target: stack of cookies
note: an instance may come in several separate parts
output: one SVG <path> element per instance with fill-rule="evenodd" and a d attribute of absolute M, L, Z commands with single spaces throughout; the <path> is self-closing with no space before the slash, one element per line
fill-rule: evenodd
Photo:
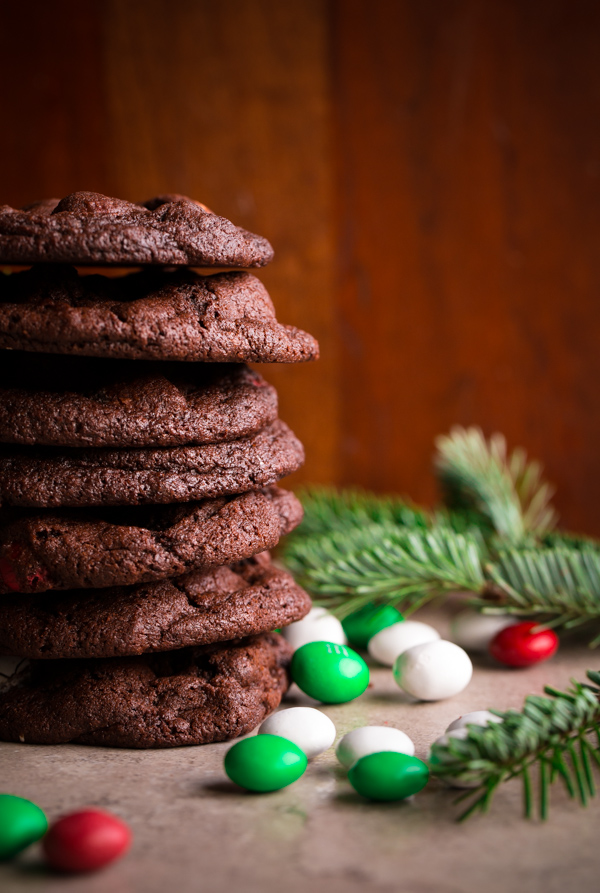
<path fill-rule="evenodd" d="M 278 705 L 289 683 L 290 648 L 274 630 L 302 618 L 310 609 L 310 598 L 270 559 L 268 551 L 302 519 L 297 498 L 276 483 L 303 463 L 302 445 L 278 417 L 276 390 L 244 363 L 300 362 L 317 358 L 318 346 L 309 334 L 277 322 L 271 301 L 260 281 L 243 268 L 264 266 L 273 256 L 270 244 L 182 196 L 162 196 L 140 205 L 83 192 L 18 210 L 0 206 L 0 264 L 28 268 L 0 276 L 0 630 L 0 740 L 34 743 L 74 743 L 129 747 L 163 747 L 225 740 L 251 731 Z M 202 276 L 190 268 L 237 268 Z"/>

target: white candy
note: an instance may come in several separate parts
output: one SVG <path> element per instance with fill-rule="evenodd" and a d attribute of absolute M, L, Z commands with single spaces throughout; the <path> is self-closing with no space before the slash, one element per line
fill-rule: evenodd
<path fill-rule="evenodd" d="M 445 734 L 439 737 L 434 743 L 446 746 L 451 738 L 465 739 L 469 731 L 465 728 L 457 728 L 450 731 L 447 730 Z M 442 776 L 440 780 L 449 787 L 464 789 L 474 788 L 478 786 L 479 780 L 467 781 L 460 781 Z M 431 759 L 431 748 L 430 750 L 427 759 Z"/>
<path fill-rule="evenodd" d="M 407 620 L 396 623 L 379 631 L 368 641 L 368 651 L 371 656 L 380 663 L 389 666 L 393 666 L 396 659 L 401 653 L 414 646 L 440 639 L 439 633 L 429 625 L 416 621 Z"/>
<path fill-rule="evenodd" d="M 450 738 L 466 739 L 469 731 L 465 728 L 459 728 L 449 731 L 447 730 L 445 734 L 436 739 L 435 744 L 447 745 Z"/>
<path fill-rule="evenodd" d="M 448 743 L 450 738 L 454 738 L 465 739 L 468 734 L 468 730 L 465 728 L 460 728 L 450 731 L 446 730 L 446 733 L 439 737 L 434 742 L 434 744 L 438 744 L 446 746 Z M 427 756 L 428 761 L 431 757 L 432 745 L 429 749 Z"/>
<path fill-rule="evenodd" d="M 283 737 L 295 743 L 306 755 L 309 760 L 325 751 L 333 744 L 336 734 L 336 727 L 329 717 L 317 709 L 309 707 L 292 707 L 278 712 L 268 717 L 259 728 L 258 734 L 268 734 Z"/>
<path fill-rule="evenodd" d="M 353 730 L 345 735 L 338 743 L 336 750 L 336 756 L 343 765 L 348 768 L 354 764 L 357 760 L 369 754 L 387 751 L 403 753 L 413 757 L 415 751 L 414 744 L 407 734 L 397 729 L 385 726 L 365 726 Z"/>
<path fill-rule="evenodd" d="M 416 698 L 427 701 L 441 700 L 456 695 L 468 685 L 473 671 L 472 663 L 465 651 L 454 643 L 443 640 L 439 640 L 414 646 L 401 654 L 396 660 L 393 671 L 395 680 L 404 691 Z"/>
<path fill-rule="evenodd" d="M 326 641 L 342 645 L 347 644 L 347 639 L 340 621 L 323 607 L 316 607 L 311 609 L 306 617 L 283 628 L 282 633 L 284 637 L 295 650 L 310 642 L 317 641 Z"/>
<path fill-rule="evenodd" d="M 454 619 L 451 625 L 451 640 L 468 651 L 486 652 L 490 641 L 500 630 L 517 622 L 514 618 L 507 615 L 487 615 L 471 610 L 465 610 L 458 614 Z"/>
<path fill-rule="evenodd" d="M 446 734 L 458 730 L 466 729 L 468 724 L 486 727 L 490 722 L 498 723 L 502 722 L 502 718 L 486 710 L 480 710 L 471 712 L 463 715 L 451 723 L 446 730 Z"/>

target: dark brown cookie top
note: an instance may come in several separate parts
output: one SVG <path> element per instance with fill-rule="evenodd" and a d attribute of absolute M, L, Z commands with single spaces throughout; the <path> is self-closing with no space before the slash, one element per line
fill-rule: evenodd
<path fill-rule="evenodd" d="M 232 643 L 124 658 L 43 661 L 29 663 L 0 687 L 0 740 L 42 744 L 76 743 L 118 747 L 144 748 L 192 745 L 226 740 L 248 733 L 278 706 L 289 685 L 290 647 L 279 635 L 271 633 Z"/>
<path fill-rule="evenodd" d="M 161 447 L 215 443 L 236 439 L 257 432 L 277 418 L 277 393 L 258 373 L 241 364 L 190 364 L 113 360 L 28 353 L 20 351 L 0 351 L 0 442 L 78 447 Z"/>
<path fill-rule="evenodd" d="M 0 599 L 0 652 L 36 659 L 111 657 L 172 650 L 240 638 L 285 626 L 304 617 L 311 608 L 310 598 L 294 581 L 290 574 L 272 565 L 267 552 L 237 564 L 155 583 L 101 590 L 77 590 L 66 593 L 6 596 Z"/>
<path fill-rule="evenodd" d="M 175 503 L 246 492 L 270 485 L 300 468 L 305 458 L 301 443 L 284 423 L 279 420 L 254 435 L 225 443 L 157 449 L 118 450 L 110 449 L 64 449 L 48 447 L 8 447 L 0 444 L 0 504 L 42 508 L 68 506 L 73 507 Z"/>
<path fill-rule="evenodd" d="M 228 220 L 211 212 L 205 205 L 181 195 L 165 195 L 137 204 L 91 192 L 74 192 L 61 200 L 51 199 L 33 203 L 18 211 L 7 205 L 0 206 L 0 264 L 62 263 L 102 265 L 185 264 L 197 266 L 262 267 L 273 258 L 273 249 L 266 239 L 235 226 Z"/>
<path fill-rule="evenodd" d="M 282 536 L 298 525 L 302 517 L 302 506 L 292 493 L 273 487 L 266 490 L 178 505 L 123 507 L 96 509 L 33 510 L 3 509 L 0 524 L 0 593 L 21 592 L 41 592 L 52 589 L 95 588 L 128 585 L 180 576 L 193 570 L 229 564 L 274 547 Z"/>
<path fill-rule="evenodd" d="M 114 358 L 181 361 L 293 363 L 317 359 L 319 346 L 312 336 L 294 327 L 278 323 L 270 297 L 259 279 L 246 272 L 221 273 L 203 277 L 189 270 L 166 271 L 150 269 L 115 278 L 98 275 L 80 275 L 71 267 L 45 265 L 9 275 L 0 275 L 0 347 L 20 350 Z"/>

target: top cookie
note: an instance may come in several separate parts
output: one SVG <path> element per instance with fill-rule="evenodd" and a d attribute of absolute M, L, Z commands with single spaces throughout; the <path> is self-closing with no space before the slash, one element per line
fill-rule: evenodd
<path fill-rule="evenodd" d="M 51 199 L 34 203 L 18 210 L 6 205 L 0 206 L 0 264 L 32 264 L 41 262 L 124 266 L 146 264 L 236 267 L 262 267 L 273 258 L 273 249 L 266 239 L 235 226 L 230 221 L 215 214 L 202 204 L 180 195 L 165 195 L 137 204 L 91 192 L 74 192 L 61 200 Z"/>

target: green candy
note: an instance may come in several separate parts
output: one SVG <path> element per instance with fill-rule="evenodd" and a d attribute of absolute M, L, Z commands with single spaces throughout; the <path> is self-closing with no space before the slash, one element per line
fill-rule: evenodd
<path fill-rule="evenodd" d="M 367 664 L 355 651 L 339 644 L 322 641 L 309 642 L 296 650 L 292 658 L 291 669 L 292 678 L 303 692 L 324 703 L 342 703 L 355 699 L 365 691 L 369 683 L 369 670 Z"/>
<path fill-rule="evenodd" d="M 304 772 L 307 766 L 307 758 L 304 752 L 290 740 L 274 735 L 262 734 L 238 742 L 226 753 L 224 764 L 225 772 L 232 781 L 239 786 L 255 792 L 266 792 L 278 790 L 296 781 Z"/>
<path fill-rule="evenodd" d="M 26 799 L 8 794 L 0 794 L 0 860 L 8 860 L 42 837 L 48 829 L 48 822 L 44 813 L 37 805 Z"/>
<path fill-rule="evenodd" d="M 369 799 L 385 801 L 401 800 L 418 792 L 427 784 L 429 773 L 427 764 L 415 757 L 396 752 L 379 752 L 362 757 L 349 769 L 348 778 L 351 784 L 358 793 Z"/>
<path fill-rule="evenodd" d="M 390 605 L 377 605 L 370 603 L 352 613 L 342 620 L 343 629 L 349 641 L 353 646 L 366 649 L 370 638 L 381 630 L 404 620 L 403 615 L 395 608 Z"/>

